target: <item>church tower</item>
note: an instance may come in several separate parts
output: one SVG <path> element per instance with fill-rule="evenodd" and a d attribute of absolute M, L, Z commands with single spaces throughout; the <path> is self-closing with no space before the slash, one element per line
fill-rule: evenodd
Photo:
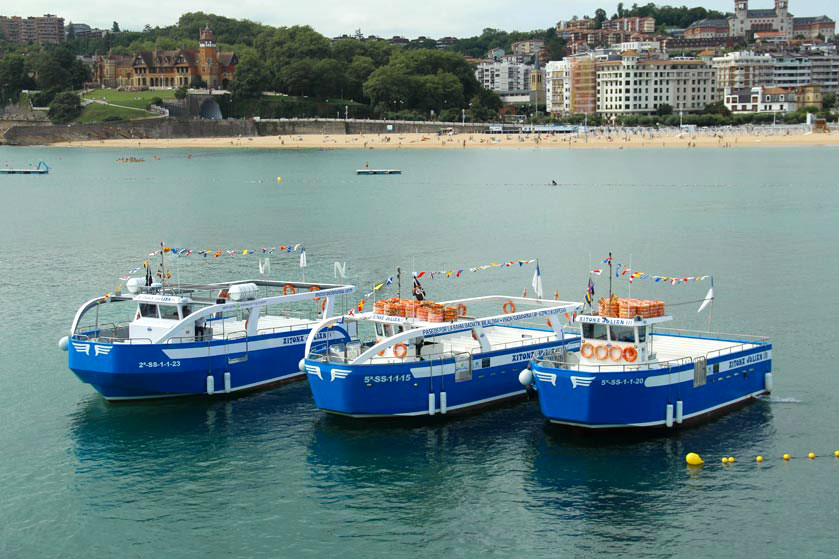
<path fill-rule="evenodd" d="M 787 0 L 775 0 L 776 24 L 777 30 L 792 35 L 792 17 L 788 12 L 788 4 Z"/>
<path fill-rule="evenodd" d="M 748 18 L 748 0 L 735 0 L 735 12 L 731 31 L 731 35 L 739 37 L 743 36 L 749 29 Z"/>
<path fill-rule="evenodd" d="M 202 80 L 206 82 L 209 88 L 214 88 L 218 87 L 219 66 L 218 61 L 218 49 L 213 31 L 207 26 L 200 31 L 199 40 L 199 57 L 198 55 L 199 70 Z"/>

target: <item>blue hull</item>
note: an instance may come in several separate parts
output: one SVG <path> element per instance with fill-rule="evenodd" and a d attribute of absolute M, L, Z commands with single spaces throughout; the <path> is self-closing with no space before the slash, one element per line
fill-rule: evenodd
<path fill-rule="evenodd" d="M 695 386 L 693 363 L 672 368 L 624 372 L 590 372 L 564 369 L 536 364 L 532 367 L 542 412 L 551 422 L 589 428 L 658 427 L 666 426 L 667 406 L 672 405 L 674 428 L 680 425 L 677 415 L 678 405 L 682 408 L 681 425 L 696 423 L 766 392 L 766 374 L 771 371 L 771 344 L 763 344 L 757 347 L 708 360 L 706 381 Z"/>
<path fill-rule="evenodd" d="M 306 359 L 306 371 L 316 406 L 325 411 L 357 417 L 412 416 L 446 414 L 494 404 L 511 398 L 522 397 L 527 393 L 518 380 L 518 376 L 536 352 L 558 347 L 563 343 L 553 342 L 528 347 L 497 351 L 471 356 L 471 375 L 455 374 L 455 359 L 434 360 L 431 367 L 428 362 L 418 362 L 366 365 L 352 365 L 328 363 Z M 579 337 L 565 339 L 569 349 L 579 349 Z"/>
<path fill-rule="evenodd" d="M 159 398 L 210 394 L 207 387 L 211 384 L 215 395 L 262 387 L 302 377 L 298 363 L 304 354 L 305 342 L 309 329 L 280 334 L 257 336 L 249 339 L 246 345 L 242 339 L 236 340 L 157 345 L 135 344 L 110 344 L 73 340 L 69 344 L 69 367 L 81 381 L 91 385 L 108 400 Z M 225 389 L 225 373 L 229 373 L 229 391 Z"/>

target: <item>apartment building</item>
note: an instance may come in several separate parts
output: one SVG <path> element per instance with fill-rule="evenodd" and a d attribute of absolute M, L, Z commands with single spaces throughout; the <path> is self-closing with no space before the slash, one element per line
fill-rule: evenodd
<path fill-rule="evenodd" d="M 635 33 L 655 33 L 655 18 L 649 17 L 627 17 L 604 21 L 602 24 L 602 29 L 625 31 Z"/>
<path fill-rule="evenodd" d="M 712 64 L 716 73 L 717 95 L 722 96 L 726 88 L 736 91 L 762 86 L 767 87 L 796 88 L 812 84 L 820 85 L 822 93 L 839 93 L 839 55 L 817 52 L 805 54 L 774 53 L 759 54 L 749 51 L 740 51 L 713 58 Z"/>
<path fill-rule="evenodd" d="M 607 116 L 617 116 L 631 114 L 651 114 L 656 112 L 661 105 L 669 105 L 677 112 L 698 112 L 716 100 L 716 82 L 714 70 L 706 61 L 689 59 L 641 59 L 635 50 L 622 53 L 620 60 L 613 60 L 600 63 L 597 68 L 597 112 Z"/>
<path fill-rule="evenodd" d="M 551 114 L 594 114 L 597 110 L 597 57 L 593 53 L 565 58 L 560 61 L 549 61 L 545 68 L 546 111 Z"/>
<path fill-rule="evenodd" d="M 720 57 L 712 58 L 712 65 L 716 74 L 717 97 L 721 98 L 727 88 L 731 90 L 742 90 L 765 85 L 772 85 L 774 77 L 774 60 L 770 54 L 759 54 L 749 51 L 740 51 L 729 53 Z"/>
<path fill-rule="evenodd" d="M 478 64 L 475 73 L 478 82 L 486 89 L 492 90 L 500 94 L 505 94 L 518 91 L 529 91 L 530 87 L 530 73 L 531 67 L 525 64 L 512 62 L 500 61 L 485 61 Z"/>
<path fill-rule="evenodd" d="M 26 44 L 31 43 L 60 43 L 65 41 L 64 19 L 52 14 L 45 14 L 44 16 L 23 18 L 18 16 L 0 16 L 0 31 L 7 41 Z"/>

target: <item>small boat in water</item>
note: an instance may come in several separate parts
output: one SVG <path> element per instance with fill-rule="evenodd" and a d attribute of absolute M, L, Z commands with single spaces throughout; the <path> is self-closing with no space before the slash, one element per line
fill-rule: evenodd
<path fill-rule="evenodd" d="M 126 284 L 128 292 L 94 298 L 80 307 L 72 323 L 70 334 L 58 343 L 68 353 L 69 367 L 81 381 L 90 384 L 108 400 L 144 399 L 194 395 L 218 395 L 259 388 L 303 377 L 298 368 L 310 330 L 319 320 L 332 315 L 339 297 L 353 292 L 356 288 L 346 285 L 260 280 L 197 284 L 160 285 L 147 278 L 131 278 Z M 325 339 L 349 341 L 349 336 L 340 326 L 320 333 L 309 347 L 317 348 Z M 120 303 L 126 306 L 130 320 L 114 322 L 111 317 L 119 314 L 111 306 Z"/>
<path fill-rule="evenodd" d="M 518 375 L 535 353 L 551 350 L 562 352 L 579 348 L 579 337 L 566 334 L 561 321 L 582 308 L 582 303 L 497 296 L 486 296 L 435 303 L 395 299 L 376 302 L 374 311 L 357 315 L 327 318 L 313 328 L 306 342 L 306 359 L 301 362 L 301 369 L 305 370 L 317 407 L 328 412 L 362 418 L 389 416 L 430 416 L 460 412 L 526 396 L 526 389 L 519 384 Z M 329 330 L 338 327 L 349 333 L 351 339 L 318 343 Z M 471 314 L 467 305 L 476 309 Z M 363 340 L 359 332 L 368 334 Z"/>
<path fill-rule="evenodd" d="M 703 421 L 772 390 L 771 356 L 772 346 L 768 339 L 749 336 L 663 329 L 658 326 L 673 319 L 665 315 L 663 303 L 628 299 L 618 300 L 612 304 L 601 304 L 598 313 L 575 316 L 582 342 L 579 353 L 563 353 L 556 351 L 543 352 L 532 360 L 531 372 L 522 372 L 522 383 L 536 387 L 543 414 L 553 423 L 590 429 L 633 428 L 676 428 Z"/>
<path fill-rule="evenodd" d="M 387 175 L 402 174 L 400 169 L 366 169 L 357 169 L 356 172 L 357 175 Z"/>

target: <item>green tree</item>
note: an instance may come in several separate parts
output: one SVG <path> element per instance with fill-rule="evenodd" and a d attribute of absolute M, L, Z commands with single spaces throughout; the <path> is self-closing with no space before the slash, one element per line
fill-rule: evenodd
<path fill-rule="evenodd" d="M 9 100 L 16 102 L 19 98 L 21 90 L 26 89 L 30 80 L 26 72 L 25 63 L 23 56 L 16 54 L 7 54 L 0 62 L 0 102 L 4 103 Z"/>
<path fill-rule="evenodd" d="M 294 61 L 286 65 L 280 70 L 279 75 L 282 90 L 290 94 L 301 95 L 307 95 L 312 92 L 314 83 L 313 67 L 315 62 L 311 59 L 303 59 Z"/>
<path fill-rule="evenodd" d="M 673 108 L 671 105 L 664 103 L 666 104 L 660 104 L 655 113 L 659 116 L 665 116 L 673 114 Z"/>
<path fill-rule="evenodd" d="M 602 28 L 602 24 L 607 18 L 607 14 L 605 10 L 599 7 L 595 12 L 596 29 Z"/>
<path fill-rule="evenodd" d="M 49 106 L 47 115 L 54 124 L 63 124 L 71 121 L 80 115 L 82 111 L 80 99 L 78 95 L 70 92 L 66 92 L 58 94 Z"/>
<path fill-rule="evenodd" d="M 269 77 L 264 65 L 256 53 L 250 53 L 239 57 L 239 63 L 236 67 L 235 78 L 231 84 L 230 88 L 234 99 L 258 98 L 264 89 Z"/>
<path fill-rule="evenodd" d="M 118 22 L 114 21 L 112 25 L 111 32 L 115 33 L 119 33 L 120 32 L 120 28 Z"/>
<path fill-rule="evenodd" d="M 831 93 L 823 95 L 823 99 L 822 103 L 824 111 L 828 113 L 833 109 L 836 104 L 836 94 Z"/>
<path fill-rule="evenodd" d="M 413 83 L 413 79 L 404 68 L 389 64 L 374 71 L 363 85 L 363 93 L 374 107 L 383 106 L 387 108 L 398 110 L 411 107 L 412 96 L 416 92 Z"/>
<path fill-rule="evenodd" d="M 184 85 L 177 89 L 174 94 L 175 98 L 179 100 L 182 100 L 186 98 L 188 94 L 188 87 Z"/>

